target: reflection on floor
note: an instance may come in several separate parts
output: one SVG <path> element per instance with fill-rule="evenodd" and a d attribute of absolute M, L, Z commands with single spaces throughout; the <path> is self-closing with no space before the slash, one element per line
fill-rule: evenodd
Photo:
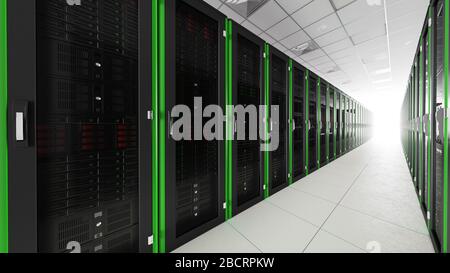
<path fill-rule="evenodd" d="M 434 251 L 399 142 L 392 143 L 381 139 L 372 141 L 331 163 L 314 173 L 207 233 L 176 250 L 177 253 L 249 253 L 258 252 L 271 253 L 286 252 L 291 253 L 312 252 L 316 253 L 363 252 L 434 252 Z"/>

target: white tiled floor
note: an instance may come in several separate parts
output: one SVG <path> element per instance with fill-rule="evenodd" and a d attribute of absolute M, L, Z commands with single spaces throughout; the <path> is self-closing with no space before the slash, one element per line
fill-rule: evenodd
<path fill-rule="evenodd" d="M 304 252 L 312 253 L 369 252 L 434 252 L 424 219 L 408 171 L 399 142 L 387 142 L 381 138 L 369 142 L 255 206 L 176 250 L 179 253 L 199 253 L 260 252 L 270 253 L 283 252 L 297 253 Z"/>

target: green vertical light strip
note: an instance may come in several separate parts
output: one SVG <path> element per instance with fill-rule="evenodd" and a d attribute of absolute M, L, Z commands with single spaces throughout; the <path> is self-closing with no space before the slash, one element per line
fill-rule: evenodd
<path fill-rule="evenodd" d="M 427 104 L 428 109 L 427 114 L 428 112 L 428 123 L 427 121 L 428 128 L 427 151 L 427 164 L 428 162 L 427 170 L 428 168 L 427 175 L 427 210 L 430 211 L 431 207 L 431 180 L 432 176 L 431 172 L 432 168 L 432 157 L 431 152 L 432 154 L 431 146 L 432 142 L 431 137 L 431 116 L 433 113 L 431 112 L 432 106 L 432 94 L 431 90 L 432 86 L 431 81 L 431 75 L 432 71 L 431 67 L 432 59 L 432 42 L 431 38 L 433 34 L 433 28 L 434 20 L 428 28 L 428 35 L 427 39 L 428 43 L 427 56 L 428 86 L 428 94 L 427 92 L 428 100 L 428 106 Z M 433 12 L 431 6 L 429 9 L 429 18 L 433 18 Z M 428 219 L 428 226 L 431 230 L 431 219 Z"/>
<path fill-rule="evenodd" d="M 316 125 L 317 130 L 316 131 L 316 153 L 317 169 L 321 169 L 321 161 L 320 163 L 321 155 L 321 150 L 320 152 L 321 146 L 321 139 L 320 139 L 322 127 L 321 120 L 321 89 L 320 91 L 321 85 L 321 78 L 318 78 L 318 80 L 316 88 Z"/>
<path fill-rule="evenodd" d="M 159 87 L 158 83 L 159 81 L 158 77 L 159 73 L 159 52 L 158 35 L 159 31 L 158 24 L 159 26 L 158 15 L 158 5 L 159 1 L 152 1 L 152 107 L 154 115 L 152 122 L 152 219 L 153 241 L 153 253 L 159 253 L 159 209 L 158 211 L 159 203 L 159 190 L 158 165 L 159 157 L 158 159 L 159 151 L 158 138 L 159 102 Z"/>
<path fill-rule="evenodd" d="M 268 141 L 270 126 L 270 119 L 269 115 L 270 107 L 270 46 L 267 44 L 265 44 L 265 61 L 264 65 L 265 85 L 265 92 L 264 94 L 266 109 L 265 125 L 266 125 L 265 131 L 266 135 L 266 150 L 264 153 L 264 198 L 268 198 L 270 193 L 269 192 L 269 177 L 270 173 L 269 170 L 270 164 L 269 159 L 270 161 L 269 152 L 269 139 Z"/>
<path fill-rule="evenodd" d="M 448 252 L 448 177 L 448 161 L 449 157 L 448 144 L 448 118 L 449 117 L 445 116 L 444 121 L 444 192 L 443 197 L 444 201 L 443 218 L 443 252 L 446 253 Z M 445 89 L 444 101 L 444 105 L 446 112 L 449 107 L 448 93 L 449 91 L 449 48 L 450 50 L 449 42 L 449 38 L 450 11 L 449 0 L 445 0 L 445 32 L 444 55 L 444 77 L 445 81 L 444 85 Z"/>
<path fill-rule="evenodd" d="M 233 176 L 233 138 L 234 130 L 233 132 L 234 121 L 232 108 L 233 104 L 233 73 L 232 69 L 233 59 L 232 36 L 232 21 L 226 18 L 225 25 L 226 31 L 225 70 L 226 71 L 225 88 L 226 95 L 225 95 L 227 110 L 226 116 L 227 118 L 226 126 L 227 138 L 225 142 L 226 170 L 225 168 L 225 194 L 226 206 L 225 219 L 228 220 L 232 218 L 232 208 Z"/>
<path fill-rule="evenodd" d="M 293 182 L 293 62 L 291 58 L 289 61 L 289 171 L 288 169 L 289 176 L 288 174 L 289 179 L 288 182 L 290 186 Z"/>
<path fill-rule="evenodd" d="M 309 70 L 306 70 L 305 83 L 305 134 L 305 175 L 309 175 Z"/>
<path fill-rule="evenodd" d="M 419 144 L 419 160 L 418 181 L 420 197 L 419 198 L 422 203 L 423 199 L 423 195 L 422 191 L 423 185 L 423 149 L 423 97 L 423 61 L 422 62 L 423 54 L 423 46 L 424 46 L 422 41 L 421 39 L 420 46 L 420 59 L 418 60 L 419 64 L 419 76 L 418 74 L 419 80 L 419 111 L 418 115 L 419 119 L 419 140 L 418 138 Z"/>
<path fill-rule="evenodd" d="M 159 108 L 158 110 L 159 116 L 158 115 L 159 128 L 158 132 L 159 138 L 158 162 L 159 166 L 159 242 L 159 253 L 166 253 L 166 191 L 166 126 L 166 91 L 165 89 L 166 85 L 165 68 L 166 70 L 165 41 L 166 37 L 165 33 L 165 0 L 158 0 L 158 42 L 158 61 L 159 65 L 158 74 L 158 96 Z"/>
<path fill-rule="evenodd" d="M 7 0 L 0 0 L 0 253 L 8 253 L 8 155 L 7 132 L 7 104 L 8 87 L 7 78 L 8 78 L 7 67 Z"/>

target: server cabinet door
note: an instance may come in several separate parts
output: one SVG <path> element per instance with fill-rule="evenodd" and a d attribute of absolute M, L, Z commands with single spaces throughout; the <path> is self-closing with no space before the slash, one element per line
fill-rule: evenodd
<path fill-rule="evenodd" d="M 161 245 L 162 251 L 169 252 L 204 232 L 224 221 L 224 141 L 214 140 L 210 141 L 205 139 L 202 129 L 211 118 L 203 117 L 203 108 L 212 105 L 219 105 L 223 110 L 225 101 L 224 90 L 224 58 L 225 39 L 222 34 L 224 30 L 225 17 L 215 9 L 202 1 L 168 0 L 166 4 L 166 24 L 165 28 L 166 42 L 166 56 L 165 65 L 166 69 L 165 108 L 160 110 L 167 120 L 165 128 L 166 140 L 165 161 L 158 164 L 165 164 L 165 192 L 161 198 L 165 198 L 165 215 L 159 216 L 166 221 L 159 224 L 166 230 L 162 230 L 164 237 Z M 193 124 L 187 137 L 180 140 L 175 134 L 174 123 L 180 122 L 180 118 L 171 117 L 172 108 L 177 105 L 187 106 L 192 114 L 187 116 L 188 123 Z"/>
<path fill-rule="evenodd" d="M 32 1 L 24 6 L 9 0 L 10 26 L 10 114 L 10 173 L 10 252 L 68 252 L 72 251 L 91 252 L 137 252 L 139 248 L 139 160 L 138 149 L 139 133 L 138 108 L 139 92 L 138 71 L 139 3 L 135 0 L 119 1 L 117 5 L 110 5 L 105 2 L 90 2 L 80 6 L 68 6 L 67 1 L 56 0 L 52 1 Z M 112 17 L 98 16 L 109 13 Z M 128 37 L 126 41 L 120 41 L 123 36 Z"/>
<path fill-rule="evenodd" d="M 263 154 L 261 150 L 261 142 L 258 137 L 259 129 L 259 119 L 250 121 L 250 117 L 259 118 L 259 106 L 264 104 L 264 64 L 263 60 L 264 52 L 264 41 L 263 41 L 238 24 L 233 23 L 233 105 L 249 109 L 249 114 L 244 115 L 245 120 L 238 120 L 235 128 L 240 130 L 244 129 L 245 138 L 240 140 L 236 134 L 233 146 L 233 216 L 250 207 L 263 199 L 264 194 L 263 187 Z M 257 134 L 255 139 L 250 139 L 250 130 Z"/>
<path fill-rule="evenodd" d="M 270 152 L 270 178 L 269 182 L 270 192 L 271 195 L 275 193 L 288 185 L 288 162 L 289 136 L 288 132 L 289 124 L 289 110 L 288 105 L 289 101 L 288 90 L 288 84 L 289 80 L 288 73 L 288 58 L 284 54 L 272 47 L 270 49 L 270 71 L 269 75 L 270 83 L 270 106 L 279 106 L 279 120 L 277 121 L 274 117 L 273 111 L 271 111 L 270 122 L 271 132 L 274 133 L 277 129 L 279 133 L 279 142 L 278 149 Z"/>
<path fill-rule="evenodd" d="M 329 134 L 328 142 L 329 144 L 328 157 L 330 161 L 334 160 L 335 156 L 336 138 L 336 131 L 335 133 L 336 125 L 336 121 L 335 116 L 336 118 L 335 99 L 335 92 L 333 87 L 329 87 L 328 92 L 328 98 L 329 104 L 328 102 L 329 110 L 328 108 L 329 114 L 328 130 Z"/>
<path fill-rule="evenodd" d="M 154 241 L 153 234 L 153 217 L 157 217 L 157 213 L 152 213 L 157 207 L 153 207 L 153 181 L 153 176 L 156 166 L 157 160 L 151 158 L 156 156 L 153 144 L 157 138 L 152 135 L 157 132 L 153 128 L 156 124 L 154 117 L 154 104 L 158 102 L 153 100 L 153 79 L 148 75 L 153 75 L 152 71 L 157 69 L 153 63 L 152 49 L 153 17 L 153 12 L 152 1 L 139 0 L 139 91 L 138 100 L 139 106 L 138 116 L 139 122 L 139 171 L 139 252 L 146 253 L 154 252 L 153 244 L 148 243 Z"/>
<path fill-rule="evenodd" d="M 8 227 L 9 253 L 33 253 L 38 251 L 38 214 L 37 207 L 38 191 L 36 174 L 37 170 L 36 144 L 35 133 L 37 76 L 36 61 L 36 1 L 8 1 L 7 6 L 8 74 L 8 192 Z"/>
<path fill-rule="evenodd" d="M 294 62 L 293 71 L 293 140 L 293 182 L 297 181 L 305 175 L 305 165 L 304 161 L 305 153 L 305 126 L 305 80 L 305 70 L 301 66 Z"/>
<path fill-rule="evenodd" d="M 319 131 L 320 129 L 319 135 L 320 150 L 319 148 L 320 157 L 319 155 L 320 161 L 320 167 L 326 165 L 328 156 L 327 151 L 327 102 L 328 104 L 327 97 L 327 83 L 321 79 L 319 93 L 320 91 L 319 117 Z"/>
<path fill-rule="evenodd" d="M 422 199 L 422 206 L 424 209 L 424 211 L 428 211 L 428 189 L 429 159 L 429 139 L 428 135 L 429 117 L 429 103 L 430 99 L 429 94 L 429 77 L 428 65 L 430 62 L 428 59 L 428 54 L 429 50 L 428 43 L 428 28 L 426 28 L 422 38 L 422 79 L 422 92 L 423 90 L 422 98 L 423 103 L 422 112 L 422 148 L 423 152 L 422 173 L 422 185 L 421 190 L 423 198 Z"/>
<path fill-rule="evenodd" d="M 338 158 L 341 154 L 342 136 L 342 111 L 341 94 L 337 89 L 336 91 L 336 155 Z"/>
<path fill-rule="evenodd" d="M 309 173 L 313 172 L 313 171 L 317 170 L 318 166 L 317 147 L 317 139 L 318 129 L 317 125 L 318 121 L 318 117 L 317 113 L 318 113 L 317 107 L 318 101 L 318 84 L 319 84 L 318 80 L 315 75 L 310 74 L 308 78 L 309 84 L 308 96 L 309 100 L 308 115 L 308 156 L 309 160 L 308 165 L 308 169 Z"/>
<path fill-rule="evenodd" d="M 348 131 L 348 122 L 347 103 L 347 99 L 344 94 L 343 96 L 342 94 L 342 100 L 341 98 L 342 104 L 342 154 L 345 154 L 347 150 L 347 145 L 348 135 L 347 137 Z"/>
<path fill-rule="evenodd" d="M 68 251 L 68 244 L 73 241 L 80 243 L 82 252 L 139 252 L 139 86 L 139 2 L 135 0 L 120 0 L 113 5 L 106 1 L 83 2 L 80 6 L 69 6 L 66 1 L 37 1 L 37 60 L 38 64 L 36 134 L 37 143 L 38 215 L 39 251 L 50 252 Z"/>

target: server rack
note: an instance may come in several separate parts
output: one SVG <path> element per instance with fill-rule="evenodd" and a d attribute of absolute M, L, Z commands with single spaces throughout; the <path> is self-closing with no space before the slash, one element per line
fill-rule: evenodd
<path fill-rule="evenodd" d="M 436 250 L 443 252 L 448 252 L 448 136 L 448 82 L 449 52 L 450 46 L 448 37 L 450 30 L 449 20 L 450 16 L 450 8 L 448 1 L 442 0 L 431 1 L 427 19 L 425 23 L 408 85 L 403 107 L 404 142 L 405 155 L 407 159 L 418 195 Z"/>
<path fill-rule="evenodd" d="M 328 161 L 332 161 L 335 159 L 336 153 L 336 127 L 337 129 L 336 123 L 337 125 L 336 118 L 336 106 L 335 108 L 336 102 L 335 95 L 336 95 L 334 87 L 329 85 L 328 88 L 328 99 L 329 103 L 327 104 L 328 106 L 328 123 L 327 121 L 328 127 L 327 131 L 328 133 L 328 141 L 327 139 L 328 147 Z"/>
<path fill-rule="evenodd" d="M 279 130 L 279 142 L 278 149 L 268 152 L 268 159 L 269 165 L 265 167 L 268 168 L 268 179 L 267 184 L 268 194 L 271 195 L 286 187 L 289 183 L 288 165 L 289 157 L 289 135 L 288 131 L 289 125 L 289 68 L 289 58 L 274 47 L 269 46 L 269 53 L 266 52 L 266 59 L 268 58 L 268 72 L 266 76 L 268 81 L 268 87 L 266 96 L 266 106 L 270 107 L 275 106 L 279 106 L 279 117 L 278 122 L 274 117 L 275 112 L 269 111 L 268 131 Z"/>
<path fill-rule="evenodd" d="M 234 22 L 232 24 L 232 48 L 233 52 L 232 57 L 233 92 L 232 97 L 233 101 L 233 105 L 252 106 L 258 107 L 264 103 L 264 41 L 259 38 L 238 24 Z M 262 144 L 260 140 L 237 140 L 233 144 L 233 164 L 232 168 L 233 172 L 233 216 L 252 206 L 262 200 L 264 196 L 263 163 L 264 158 L 260 148 Z M 245 126 L 246 137 L 249 138 L 250 125 L 249 116 L 246 116 Z M 257 128 L 256 132 L 259 132 L 259 128 Z"/>
<path fill-rule="evenodd" d="M 318 127 L 319 117 L 318 113 L 319 93 L 320 84 L 319 82 L 319 78 L 310 72 L 309 72 L 307 76 L 308 85 L 307 93 L 308 91 L 308 107 L 306 112 L 308 113 L 307 121 L 308 141 L 307 149 L 308 165 L 307 174 L 311 173 L 318 169 L 319 165 L 318 142 L 318 137 L 319 131 Z"/>
<path fill-rule="evenodd" d="M 347 153 L 347 149 L 348 145 L 347 146 L 348 140 L 348 101 L 346 96 L 344 95 L 343 94 L 341 101 L 342 99 L 342 122 L 343 120 L 342 129 L 342 154 L 343 154 Z"/>
<path fill-rule="evenodd" d="M 165 49 L 163 70 L 165 74 L 159 105 L 160 138 L 159 179 L 159 252 L 168 252 L 224 221 L 225 216 L 224 149 L 224 142 L 218 140 L 208 141 L 203 138 L 201 130 L 195 129 L 191 132 L 192 139 L 203 139 L 195 141 L 187 140 L 175 141 L 173 137 L 173 125 L 176 121 L 171 115 L 170 111 L 176 105 L 185 105 L 193 110 L 192 121 L 203 114 L 199 110 L 203 107 L 193 102 L 195 97 L 202 99 L 202 105 L 218 105 L 225 109 L 225 94 L 224 90 L 225 76 L 225 38 L 222 34 L 225 29 L 225 16 L 202 1 L 167 0 L 160 6 L 165 8 L 164 24 L 165 31 L 163 40 Z M 208 121 L 203 117 L 201 127 Z"/>
<path fill-rule="evenodd" d="M 421 202 L 422 208 L 424 212 L 428 211 L 428 195 L 429 191 L 428 182 L 428 177 L 429 173 L 428 169 L 429 159 L 429 140 L 428 136 L 429 114 L 429 98 L 430 100 L 429 91 L 429 78 L 428 80 L 429 72 L 428 68 L 431 60 L 428 59 L 429 54 L 428 31 L 428 25 L 424 29 L 423 34 L 421 38 L 422 48 L 421 70 L 422 86 L 422 131 L 421 129 L 422 137 L 422 150 L 423 154 L 422 158 L 422 178 L 421 191 L 422 195 Z"/>
<path fill-rule="evenodd" d="M 306 69 L 297 63 L 294 61 L 292 70 L 293 74 L 293 101 L 292 99 L 293 107 L 293 175 L 293 181 L 297 181 L 306 175 L 305 169 L 306 165 L 305 162 L 306 132 L 305 127 L 305 120 L 306 112 L 305 114 L 306 105 L 305 101 L 306 93 L 305 94 L 306 86 Z"/>
<path fill-rule="evenodd" d="M 342 101 L 341 103 L 342 93 L 338 90 L 336 89 L 336 118 L 337 125 L 336 123 L 337 128 L 336 133 L 336 157 L 340 157 L 342 152 L 342 123 L 343 125 L 342 116 Z"/>
<path fill-rule="evenodd" d="M 318 147 L 319 168 L 326 165 L 328 156 L 327 149 L 327 133 L 328 129 L 327 108 L 328 103 L 327 96 L 327 83 L 323 79 L 319 79 L 319 85 L 320 85 L 318 90 L 319 94 L 318 113 L 319 118 L 318 119 L 318 137 L 319 149 Z"/>
<path fill-rule="evenodd" d="M 66 1 L 53 0 L 49 1 L 29 1 L 25 4 L 14 1 L 2 1 L 3 11 L 8 24 L 7 37 L 8 113 L 8 171 L 7 184 L 8 190 L 7 237 L 8 245 L 1 248 L 10 252 L 124 252 L 151 251 L 147 238 L 152 237 L 151 217 L 140 219 L 140 215 L 151 215 L 152 190 L 146 183 L 151 180 L 151 170 L 140 168 L 151 163 L 151 126 L 145 118 L 138 115 L 138 109 L 151 109 L 150 78 L 139 77 L 139 73 L 151 74 L 151 58 L 139 61 L 142 48 L 151 48 L 150 40 L 139 37 L 151 37 L 151 6 L 144 1 L 130 0 L 117 1 L 113 4 L 102 1 L 85 2 L 80 6 L 69 6 Z M 149 152 L 145 155 L 138 152 L 138 145 Z M 74 242 L 74 248 L 70 248 L 70 242 Z"/>

